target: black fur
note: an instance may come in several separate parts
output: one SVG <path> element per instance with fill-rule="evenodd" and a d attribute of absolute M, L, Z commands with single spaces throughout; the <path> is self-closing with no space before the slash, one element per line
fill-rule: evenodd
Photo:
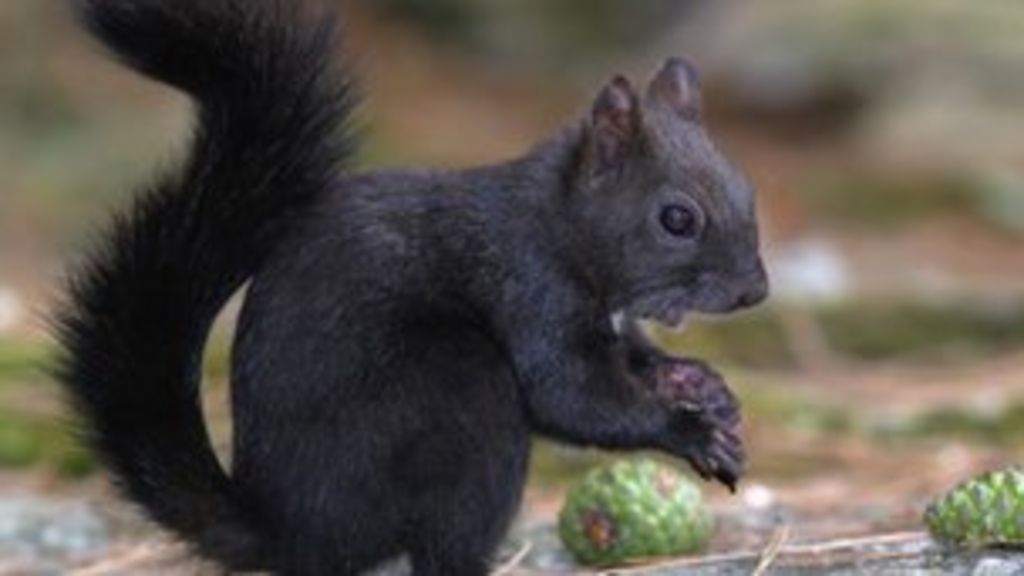
<path fill-rule="evenodd" d="M 157 182 L 76 277 L 59 335 L 67 356 L 60 377 L 90 429 L 92 442 L 131 498 L 207 556 L 233 569 L 261 569 L 290 574 L 355 574 L 402 553 L 410 555 L 416 574 L 483 575 L 521 497 L 532 431 L 577 444 L 625 449 L 655 448 L 689 459 L 699 471 L 732 485 L 741 472 L 742 453 L 723 441 L 719 423 L 653 394 L 649 366 L 660 354 L 615 331 L 610 318 L 615 311 L 671 322 L 688 309 L 721 312 L 756 303 L 765 296 L 749 187 L 710 143 L 700 124 L 692 70 L 674 59 L 660 72 L 643 101 L 623 79 L 616 79 L 596 98 L 591 114 L 558 137 L 512 162 L 461 172 L 387 172 L 349 176 L 338 170 L 354 145 L 344 128 L 354 103 L 347 76 L 333 71 L 334 26 L 305 4 L 280 0 L 82 0 L 84 18 L 94 32 L 142 72 L 188 91 L 198 102 L 199 122 L 191 153 L 179 171 Z M 231 475 L 217 466 L 198 407 L 199 359 L 209 325 L 226 298 L 251 279 L 233 350 L 232 399 L 235 429 Z M 684 204 L 700 227 L 691 238 L 668 237 L 657 222 L 662 209 Z"/>
<path fill-rule="evenodd" d="M 153 518 L 193 541 L 203 553 L 239 567 L 262 566 L 267 560 L 262 535 L 254 532 L 252 514 L 218 464 L 208 440 L 199 405 L 199 373 L 202 348 L 210 323 L 226 300 L 251 276 L 300 212 L 325 192 L 339 164 L 351 154 L 352 140 L 343 129 L 354 102 L 346 77 L 329 72 L 335 44 L 333 19 L 294 14 L 295 5 L 269 0 L 229 1 L 171 0 L 81 0 L 77 5 L 87 26 L 130 64 L 149 75 L 187 91 L 195 99 L 199 118 L 190 154 L 176 171 L 154 181 L 127 215 L 121 217 L 85 267 L 74 277 L 70 305 L 60 318 L 60 339 L 67 353 L 60 377 L 87 423 L 92 442 L 128 495 L 144 505 Z"/>

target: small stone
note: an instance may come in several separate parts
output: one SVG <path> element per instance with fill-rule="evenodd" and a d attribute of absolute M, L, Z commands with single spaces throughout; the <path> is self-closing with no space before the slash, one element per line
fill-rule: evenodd
<path fill-rule="evenodd" d="M 1008 561 L 998 558 L 984 558 L 977 562 L 972 572 L 972 576 L 1013 576 L 1021 573 L 1020 567 L 1017 563 Z"/>
<path fill-rule="evenodd" d="M 775 504 L 776 500 L 774 492 L 769 488 L 762 484 L 750 484 L 742 490 L 741 497 L 745 505 L 750 509 L 760 511 L 769 509 Z"/>
<path fill-rule="evenodd" d="M 31 498 L 13 498 L 0 501 L 0 556 L 43 565 L 92 556 L 105 550 L 109 542 L 109 536 L 105 520 L 86 503 L 75 501 L 50 502 Z"/>

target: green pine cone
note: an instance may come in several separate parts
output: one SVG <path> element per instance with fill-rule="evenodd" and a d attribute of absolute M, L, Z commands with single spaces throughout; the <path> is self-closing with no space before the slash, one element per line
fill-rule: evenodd
<path fill-rule="evenodd" d="M 713 529 L 712 517 L 702 502 L 700 490 L 694 483 L 671 467 L 645 459 L 618 462 L 589 472 L 584 479 L 570 490 L 559 517 L 559 534 L 565 545 L 582 564 L 606 566 L 647 558 L 696 552 L 703 549 L 710 539 Z"/>
<path fill-rule="evenodd" d="M 934 538 L 945 542 L 965 547 L 1016 546 L 1024 545 L 1024 471 L 1017 466 L 1006 469 L 984 473 L 957 486 L 928 506 L 923 519 Z"/>

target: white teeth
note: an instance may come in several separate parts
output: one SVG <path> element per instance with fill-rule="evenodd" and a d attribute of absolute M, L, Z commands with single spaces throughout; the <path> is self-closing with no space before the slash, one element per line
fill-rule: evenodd
<path fill-rule="evenodd" d="M 625 312 L 621 309 L 613 312 L 610 316 L 610 320 L 613 332 L 618 336 L 622 336 L 625 334 L 627 326 L 626 325 L 627 321 Z"/>
<path fill-rule="evenodd" d="M 609 320 L 614 334 L 620 337 L 624 336 L 637 326 L 632 325 L 635 320 L 631 319 L 624 309 L 619 309 L 612 312 L 609 316 Z M 673 324 L 664 323 L 655 321 L 659 326 L 668 331 L 677 334 L 681 334 L 687 329 L 688 323 L 688 315 L 684 314 L 680 314 L 678 320 Z M 641 325 L 646 324 L 649 326 L 649 323 L 641 323 Z"/>

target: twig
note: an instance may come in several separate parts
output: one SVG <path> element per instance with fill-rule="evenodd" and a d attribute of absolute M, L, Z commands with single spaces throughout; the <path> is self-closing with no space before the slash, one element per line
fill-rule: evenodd
<path fill-rule="evenodd" d="M 867 547 L 897 544 L 919 540 L 925 537 L 924 532 L 904 532 L 881 535 L 835 540 L 809 544 L 780 544 L 776 552 L 773 560 L 784 557 L 797 559 L 820 556 L 837 552 L 859 550 Z M 707 567 L 719 564 L 733 562 L 755 561 L 764 556 L 761 552 L 747 551 L 677 559 L 640 566 L 607 570 L 599 572 L 599 576 L 628 576 L 645 574 L 653 569 L 688 568 Z M 907 556 L 905 553 L 885 553 L 879 552 L 872 555 L 881 558 Z"/>
<path fill-rule="evenodd" d="M 774 532 L 772 537 L 765 548 L 762 552 L 757 566 L 751 576 L 763 576 L 778 556 L 783 546 L 789 538 L 790 530 L 788 525 L 782 523 Z"/>
<path fill-rule="evenodd" d="M 525 559 L 532 549 L 533 545 L 531 541 L 525 541 L 516 553 L 508 560 L 498 567 L 492 572 L 492 576 L 505 576 L 509 574 Z"/>
<path fill-rule="evenodd" d="M 642 563 L 631 567 L 616 568 L 599 571 L 596 576 L 626 576 L 647 574 L 649 571 L 672 568 L 683 568 L 710 565 L 726 561 L 750 559 L 754 555 L 747 553 L 738 553 L 736 554 L 725 554 L 712 556 L 679 558 L 660 561 Z"/>
<path fill-rule="evenodd" d="M 875 546 L 899 543 L 922 539 L 926 534 L 922 532 L 901 532 L 874 536 L 870 536 L 836 540 L 810 544 L 793 545 L 783 547 L 782 553 L 797 555 L 820 555 L 847 549 L 857 549 L 869 546 Z"/>

